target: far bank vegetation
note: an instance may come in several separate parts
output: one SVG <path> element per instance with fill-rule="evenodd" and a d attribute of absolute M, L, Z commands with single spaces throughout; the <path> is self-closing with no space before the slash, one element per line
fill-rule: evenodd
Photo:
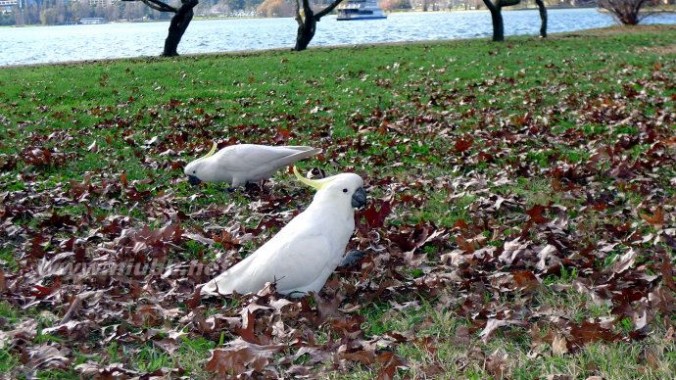
<path fill-rule="evenodd" d="M 100 17 L 108 22 L 119 21 L 127 21 L 131 22 L 169 20 L 173 15 L 151 9 L 140 2 L 124 2 L 108 0 L 101 1 L 87 0 L 68 2 L 41 2 L 27 1 L 24 9 L 19 9 L 18 5 L 10 8 L 8 12 L 0 14 L 0 25 L 53 25 L 76 24 L 84 18 Z M 201 0 L 194 10 L 195 17 L 295 17 L 295 0 Z M 409 10 L 424 11 L 472 10 L 487 9 L 482 0 L 380 0 L 379 4 L 386 12 Z M 562 1 L 548 0 L 544 2 L 547 8 L 562 7 L 594 6 L 595 2 L 587 0 L 568 0 Z M 324 8 L 332 2 L 328 0 L 311 1 L 313 8 Z M 514 9 L 526 7 L 535 8 L 534 1 L 522 1 L 520 5 L 511 8 Z M 667 2 L 673 4 L 675 0 L 656 0 L 662 3 Z M 169 1 L 170 5 L 180 5 L 178 1 Z"/>

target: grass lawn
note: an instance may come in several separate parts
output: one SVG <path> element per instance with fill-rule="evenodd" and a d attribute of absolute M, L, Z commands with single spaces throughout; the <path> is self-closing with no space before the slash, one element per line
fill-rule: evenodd
<path fill-rule="evenodd" d="M 122 60 L 0 68 L 0 378 L 122 378 L 158 376 L 199 379 L 241 377 L 517 379 L 667 379 L 676 374 L 676 256 L 676 26 L 644 26 L 559 34 L 546 39 L 511 37 L 503 44 L 474 40 L 313 49 L 300 53 L 276 51 L 253 53 Z M 364 258 L 351 267 L 337 269 L 320 294 L 288 300 L 274 293 L 200 300 L 194 288 L 255 250 L 311 201 L 312 193 L 282 170 L 264 184 L 231 191 L 220 185 L 189 186 L 181 170 L 187 162 L 207 152 L 214 140 L 222 147 L 237 143 L 308 145 L 323 148 L 323 154 L 298 164 L 305 170 L 318 166 L 330 174 L 351 170 L 365 177 L 370 204 L 358 213 L 358 227 L 348 248 L 364 251 Z"/>

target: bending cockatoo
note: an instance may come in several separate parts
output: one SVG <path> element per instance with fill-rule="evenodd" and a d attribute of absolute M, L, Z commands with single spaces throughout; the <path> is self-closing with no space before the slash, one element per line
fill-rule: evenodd
<path fill-rule="evenodd" d="M 215 153 L 217 147 L 215 142 L 210 152 L 205 156 L 189 163 L 184 170 L 191 184 L 195 185 L 201 182 L 226 182 L 233 187 L 270 178 L 278 169 L 291 165 L 295 162 L 321 153 L 321 149 L 304 146 L 271 146 L 248 144 L 231 145 L 222 149 Z"/>
<path fill-rule="evenodd" d="M 309 292 L 318 292 L 323 286 L 330 275 L 343 260 L 347 244 L 355 228 L 354 217 L 354 209 L 364 206 L 366 202 L 366 194 L 361 176 L 353 173 L 343 173 L 317 180 L 303 178 L 294 166 L 294 173 L 300 181 L 318 190 L 308 208 L 293 219 L 266 243 L 253 253 L 204 285 L 201 290 L 201 295 L 210 295 L 257 292 L 263 288 L 267 282 L 275 283 L 279 293 L 297 297 Z"/>

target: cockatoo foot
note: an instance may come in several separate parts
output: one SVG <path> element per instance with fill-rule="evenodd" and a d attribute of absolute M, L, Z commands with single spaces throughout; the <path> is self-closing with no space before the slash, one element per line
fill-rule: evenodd
<path fill-rule="evenodd" d="M 362 251 L 358 250 L 350 250 L 345 256 L 342 261 L 339 265 L 339 267 L 349 267 L 355 264 L 361 260 L 365 255 L 366 254 Z"/>

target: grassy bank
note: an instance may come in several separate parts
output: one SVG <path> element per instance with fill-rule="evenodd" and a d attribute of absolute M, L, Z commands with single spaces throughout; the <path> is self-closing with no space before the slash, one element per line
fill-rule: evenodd
<path fill-rule="evenodd" d="M 246 373 L 250 377 L 415 378 L 559 378 L 665 379 L 676 371 L 674 258 L 676 213 L 676 109 L 676 28 L 663 26 L 607 29 L 555 36 L 546 40 L 518 37 L 501 44 L 475 40 L 310 50 L 301 54 L 280 51 L 158 59 L 142 59 L 0 69 L 0 294 L 0 377 L 70 378 L 155 376 L 205 378 Z M 367 182 L 370 201 L 349 248 L 365 251 L 362 261 L 333 275 L 319 297 L 283 301 L 276 294 L 199 300 L 194 287 L 253 251 L 310 201 L 313 195 L 282 171 L 266 184 L 230 192 L 220 185 L 189 186 L 182 175 L 182 165 L 207 151 L 213 140 L 224 146 L 238 142 L 318 146 L 325 150 L 317 159 L 301 163 L 302 168 L 321 167 L 328 172 L 357 171 Z M 97 265 L 113 263 L 112 272 Z"/>

